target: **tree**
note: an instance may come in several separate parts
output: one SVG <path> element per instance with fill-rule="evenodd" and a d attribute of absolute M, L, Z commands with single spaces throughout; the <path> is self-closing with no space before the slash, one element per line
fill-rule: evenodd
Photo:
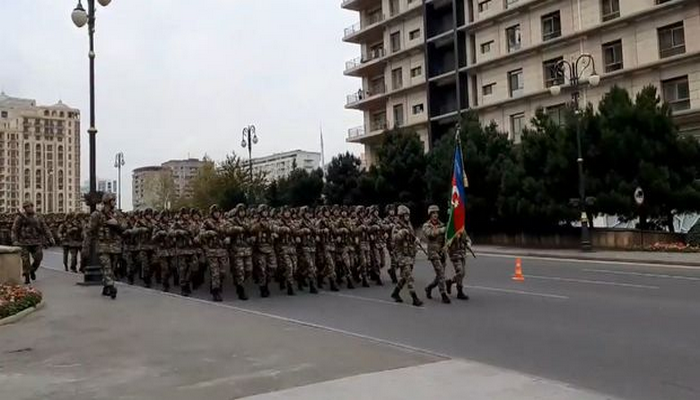
<path fill-rule="evenodd" d="M 327 203 L 332 204 L 353 204 L 358 196 L 358 190 L 359 182 L 364 172 L 360 168 L 362 160 L 348 152 L 344 154 L 340 154 L 334 157 L 329 164 L 326 176 L 326 184 L 323 190 Z"/>
<path fill-rule="evenodd" d="M 318 169 L 310 173 L 303 169 L 294 169 L 288 177 L 282 178 L 269 185 L 267 193 L 270 197 L 274 196 L 276 190 L 278 194 L 278 199 L 283 204 L 295 207 L 304 206 L 315 206 L 321 203 L 321 195 L 324 187 L 322 170 Z"/>
<path fill-rule="evenodd" d="M 633 102 L 626 89 L 615 87 L 600 102 L 597 114 L 589 116 L 591 121 L 587 124 L 586 136 L 599 142 L 593 145 L 597 152 L 591 155 L 591 172 L 597 184 L 595 190 L 600 212 L 632 219 L 642 212 L 641 226 L 645 227 L 648 217 L 656 226 L 663 226 L 673 231 L 673 213 L 692 212 L 700 210 L 700 185 L 696 182 L 700 175 L 700 144 L 692 138 L 680 135 L 673 120 L 670 107 L 662 102 L 654 86 L 647 86 L 640 91 Z M 640 211 L 635 203 L 632 195 L 636 187 L 641 187 L 645 193 L 645 203 Z"/>
<path fill-rule="evenodd" d="M 191 183 L 193 193 L 191 201 L 192 202 L 192 206 L 201 209 L 206 209 L 213 204 L 217 204 L 219 200 L 218 195 L 220 193 L 219 186 L 221 182 L 219 181 L 215 163 L 211 159 L 205 158 L 204 163 Z"/>
<path fill-rule="evenodd" d="M 427 191 L 425 179 L 426 165 L 426 157 L 424 153 L 424 146 L 416 132 L 395 129 L 386 134 L 382 144 L 377 150 L 376 177 L 375 187 L 377 196 L 381 199 L 383 204 L 391 202 L 398 202 L 406 205 L 413 210 L 414 222 L 421 220 L 425 215 L 426 195 Z"/>
<path fill-rule="evenodd" d="M 512 156 L 512 144 L 505 133 L 499 132 L 494 124 L 482 126 L 476 113 L 470 112 L 465 115 L 460 124 L 460 139 L 462 147 L 464 167 L 470 184 L 467 189 L 467 212 L 466 221 L 468 229 L 482 231 L 499 227 L 499 219 L 497 203 L 500 192 L 504 166 Z M 449 206 L 450 190 L 452 177 L 455 142 L 454 132 L 442 137 L 428 154 L 426 177 L 429 193 L 428 197 L 432 203 L 439 205 L 445 217 Z"/>

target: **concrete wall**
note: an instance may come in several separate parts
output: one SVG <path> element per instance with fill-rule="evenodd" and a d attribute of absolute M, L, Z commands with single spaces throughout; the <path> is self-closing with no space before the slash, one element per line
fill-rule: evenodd
<path fill-rule="evenodd" d="M 22 266 L 19 248 L 15 247 L 0 246 L 0 284 L 8 284 L 17 285 L 22 284 Z"/>

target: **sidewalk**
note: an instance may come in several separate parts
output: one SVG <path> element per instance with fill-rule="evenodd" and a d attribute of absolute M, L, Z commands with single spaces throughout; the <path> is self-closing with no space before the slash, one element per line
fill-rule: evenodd
<path fill-rule="evenodd" d="M 620 262 L 643 263 L 665 265 L 683 266 L 700 267 L 700 253 L 645 252 L 639 251 L 621 251 L 599 250 L 591 252 L 583 252 L 579 250 L 565 249 L 547 249 L 521 248 L 497 246 L 485 245 L 475 245 L 473 248 L 477 255 L 499 255 L 519 257 L 544 257 L 553 258 L 586 260 Z"/>

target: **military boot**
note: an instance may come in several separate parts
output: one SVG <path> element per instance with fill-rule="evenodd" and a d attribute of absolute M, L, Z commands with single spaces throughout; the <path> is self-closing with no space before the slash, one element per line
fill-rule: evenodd
<path fill-rule="evenodd" d="M 181 295 L 187 297 L 189 297 L 191 294 L 191 289 L 189 284 L 186 284 L 181 286 Z"/>
<path fill-rule="evenodd" d="M 450 295 L 452 294 L 452 286 L 454 282 L 450 279 L 447 279 L 445 283 L 446 287 L 447 294 Z"/>
<path fill-rule="evenodd" d="M 428 299 L 432 299 L 432 291 L 435 287 L 435 285 L 431 284 L 429 284 L 429 285 L 425 287 L 426 298 Z"/>
<path fill-rule="evenodd" d="M 347 280 L 347 289 L 353 289 L 355 288 L 351 277 L 348 277 Z"/>
<path fill-rule="evenodd" d="M 287 295 L 292 296 L 296 295 L 295 294 L 294 288 L 292 284 L 288 284 L 290 285 L 287 285 Z"/>
<path fill-rule="evenodd" d="M 297 282 L 297 287 L 298 291 L 303 291 L 306 285 L 304 279 L 298 279 Z"/>
<path fill-rule="evenodd" d="M 469 296 L 466 295 L 463 291 L 463 287 L 461 286 L 457 286 L 457 298 L 461 300 L 469 300 Z"/>
<path fill-rule="evenodd" d="M 323 289 L 324 287 L 324 281 L 323 277 L 318 276 L 316 280 L 316 285 L 318 289 Z"/>
<path fill-rule="evenodd" d="M 383 286 L 383 282 L 380 275 L 377 275 L 375 281 L 376 285 L 379 286 Z"/>
<path fill-rule="evenodd" d="M 282 279 L 279 283 L 279 287 L 281 291 L 284 291 L 286 288 L 286 282 L 283 280 Z"/>
<path fill-rule="evenodd" d="M 413 301 L 412 304 L 414 306 L 419 307 L 423 305 L 423 303 L 418 297 L 417 295 L 414 291 L 410 293 Z"/>
<path fill-rule="evenodd" d="M 27 274 L 24 275 L 25 281 L 24 279 L 24 284 L 27 285 L 31 284 L 30 278 L 31 277 Z"/>
<path fill-rule="evenodd" d="M 369 282 L 368 284 L 367 277 L 365 276 L 363 276 L 361 282 L 362 286 L 366 288 L 370 287 Z"/>
<path fill-rule="evenodd" d="M 129 285 L 133 285 L 135 280 L 134 274 L 133 273 L 129 273 L 127 276 L 127 281 Z"/>
<path fill-rule="evenodd" d="M 110 286 L 104 286 L 102 291 L 102 295 L 105 296 L 110 296 Z"/>
<path fill-rule="evenodd" d="M 167 293 L 168 292 L 170 291 L 170 286 L 168 282 L 166 281 L 164 281 L 162 287 L 162 291 Z"/>
<path fill-rule="evenodd" d="M 241 285 L 237 285 L 236 288 L 236 292 L 239 299 L 240 300 L 244 301 L 248 300 L 248 296 L 246 295 L 245 288 Z"/>
<path fill-rule="evenodd" d="M 401 298 L 400 293 L 401 289 L 397 287 L 398 288 L 395 288 L 391 295 L 395 302 L 399 303 L 403 303 L 403 299 Z"/>
<path fill-rule="evenodd" d="M 31 271 L 30 273 L 30 277 L 32 281 L 35 281 L 36 279 L 36 275 L 35 271 Z"/>
<path fill-rule="evenodd" d="M 330 280 L 330 290 L 333 292 L 338 292 L 339 290 L 339 289 L 335 281 L 334 280 Z"/>
<path fill-rule="evenodd" d="M 144 284 L 146 288 L 151 288 L 152 285 L 151 278 L 147 276 L 142 280 L 144 280 Z"/>
<path fill-rule="evenodd" d="M 260 286 L 260 295 L 262 298 L 266 298 L 270 296 L 270 294 L 269 289 L 267 285 L 262 285 L 264 286 Z"/>
<path fill-rule="evenodd" d="M 446 304 L 450 304 L 451 302 L 451 301 L 449 297 L 446 293 L 441 293 L 442 303 Z"/>
<path fill-rule="evenodd" d="M 110 286 L 109 289 L 109 296 L 110 296 L 112 300 L 116 299 L 117 295 L 117 288 L 114 286 Z"/>
<path fill-rule="evenodd" d="M 222 302 L 223 300 L 221 294 L 221 289 L 212 289 L 211 292 L 212 296 L 212 300 L 215 302 Z"/>

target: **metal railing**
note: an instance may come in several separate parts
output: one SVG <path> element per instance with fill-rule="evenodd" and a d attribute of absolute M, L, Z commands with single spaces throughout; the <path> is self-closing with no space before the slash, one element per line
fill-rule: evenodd
<path fill-rule="evenodd" d="M 381 120 L 383 121 L 372 122 L 370 126 L 371 132 L 387 130 L 388 124 L 386 120 Z"/>
<path fill-rule="evenodd" d="M 365 23 L 358 22 L 349 27 L 344 29 L 344 38 L 347 38 L 363 30 L 371 27 L 384 21 L 385 17 L 381 12 L 376 14 L 372 14 L 368 16 Z"/>
<path fill-rule="evenodd" d="M 361 26 L 360 22 L 357 22 L 357 23 L 349 27 L 345 28 L 344 33 L 344 38 L 346 38 L 358 32 L 362 29 Z"/>
<path fill-rule="evenodd" d="M 358 58 L 355 58 L 346 62 L 345 65 L 345 69 L 346 71 L 357 67 L 361 65 L 362 63 L 363 62 L 361 57 L 356 57 Z"/>
<path fill-rule="evenodd" d="M 381 95 L 386 93 L 386 85 L 383 83 L 373 86 L 368 90 L 359 89 L 357 92 L 350 94 L 346 96 L 347 105 L 351 105 L 362 101 L 375 96 Z"/>
<path fill-rule="evenodd" d="M 363 136 L 365 135 L 365 130 L 364 126 L 356 126 L 358 127 L 350 128 L 348 131 L 348 138 L 350 139 Z"/>

